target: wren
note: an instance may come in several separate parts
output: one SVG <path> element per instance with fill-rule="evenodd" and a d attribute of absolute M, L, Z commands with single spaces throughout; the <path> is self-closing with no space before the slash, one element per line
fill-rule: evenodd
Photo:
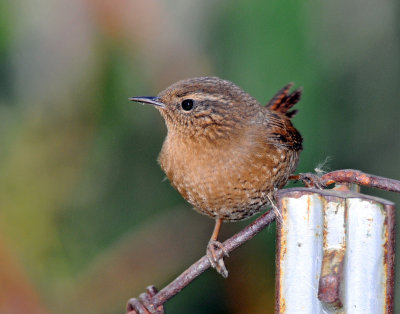
<path fill-rule="evenodd" d="M 258 101 L 231 82 L 215 77 L 198 77 L 177 82 L 167 88 L 156 97 L 131 97 L 132 101 L 154 105 L 164 118 L 168 131 L 158 161 L 171 183 L 188 202 L 199 212 L 216 220 L 215 228 L 207 248 L 207 254 L 213 267 L 226 278 L 228 273 L 222 259 L 215 259 L 217 249 L 224 249 L 217 239 L 222 222 L 246 219 L 269 205 L 275 191 L 284 187 L 290 175 L 295 171 L 302 148 L 302 137 L 292 124 L 291 119 L 297 111 L 291 108 L 301 99 L 301 89 L 289 93 L 292 84 L 288 84 L 277 93 L 266 106 L 261 106 Z"/>

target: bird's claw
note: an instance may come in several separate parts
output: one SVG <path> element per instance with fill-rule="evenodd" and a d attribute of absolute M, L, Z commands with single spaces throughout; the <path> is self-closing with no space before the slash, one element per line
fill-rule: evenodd
<path fill-rule="evenodd" d="M 152 299 L 158 291 L 154 286 L 150 286 L 146 288 L 146 292 L 139 295 L 139 298 L 133 298 L 128 301 L 126 310 L 127 314 L 164 314 L 164 309 L 162 305 L 161 305 L 156 308 L 154 304 L 152 303 Z"/>
<path fill-rule="evenodd" d="M 327 187 L 325 183 L 322 178 L 315 174 L 311 173 L 302 173 L 298 175 L 298 180 L 302 181 L 305 186 L 308 187 L 314 187 L 319 189 L 323 189 Z"/>
<path fill-rule="evenodd" d="M 229 257 L 228 253 L 225 249 L 221 242 L 214 240 L 210 240 L 207 247 L 206 254 L 210 262 L 212 267 L 220 274 L 225 278 L 229 277 L 228 276 L 228 271 L 224 263 L 223 256 Z M 222 251 L 223 253 L 222 257 L 218 258 L 219 254 L 220 255 L 219 251 Z"/>

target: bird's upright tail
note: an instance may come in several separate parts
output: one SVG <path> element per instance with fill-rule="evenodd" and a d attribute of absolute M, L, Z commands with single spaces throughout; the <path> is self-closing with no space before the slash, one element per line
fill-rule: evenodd
<path fill-rule="evenodd" d="M 268 103 L 266 106 L 269 109 L 281 113 L 285 115 L 289 118 L 291 118 L 297 113 L 297 109 L 289 110 L 300 100 L 302 93 L 302 89 L 297 89 L 290 94 L 289 91 L 293 85 L 293 83 L 289 83 L 280 90 L 276 94 Z"/>

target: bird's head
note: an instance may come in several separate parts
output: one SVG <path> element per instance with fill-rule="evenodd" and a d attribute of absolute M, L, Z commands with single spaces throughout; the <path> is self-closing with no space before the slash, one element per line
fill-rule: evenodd
<path fill-rule="evenodd" d="M 256 100 L 237 86 L 230 82 L 216 77 L 198 77 L 177 82 L 165 89 L 157 97 L 133 97 L 129 100 L 150 104 L 156 107 L 164 118 L 169 132 L 179 133 L 187 136 L 206 137 L 212 140 L 223 137 L 228 137 L 238 132 L 246 124 L 247 118 L 256 113 L 260 110 L 260 105 Z"/>

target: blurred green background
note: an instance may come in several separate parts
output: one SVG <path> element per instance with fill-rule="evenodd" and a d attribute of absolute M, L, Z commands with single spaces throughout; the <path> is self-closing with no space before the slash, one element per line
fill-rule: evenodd
<path fill-rule="evenodd" d="M 400 123 L 400 9 L 398 1 L 293 1 L 266 1 L 102 0 L 30 0 L 32 1 L 0 1 L 0 313 L 123 313 L 126 301 L 142 292 L 149 283 L 161 288 L 203 254 L 213 227 L 213 221 L 194 212 L 168 183 L 156 162 L 166 131 L 163 121 L 155 109 L 128 102 L 128 96 L 154 95 L 177 80 L 197 76 L 214 75 L 233 81 L 265 104 L 281 86 L 291 81 L 305 89 L 294 123 L 304 136 L 304 147 L 298 171 L 311 171 L 329 157 L 325 170 L 352 168 L 383 176 L 400 179 Z M 209 270 L 165 306 L 169 313 L 273 313 L 274 295 L 274 227 L 270 227 L 235 253 L 226 261 L 231 276 L 226 280 Z M 245 226 L 247 222 L 223 225 L 222 240 Z M 399 195 L 362 189 L 367 193 L 400 203 Z M 395 303 L 400 306 L 398 290 Z"/>

